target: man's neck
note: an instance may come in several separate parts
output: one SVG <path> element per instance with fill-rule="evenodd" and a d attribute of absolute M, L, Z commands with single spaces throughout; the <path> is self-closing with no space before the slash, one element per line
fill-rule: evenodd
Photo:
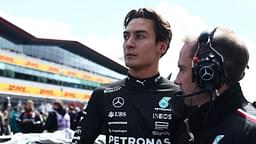
<path fill-rule="evenodd" d="M 150 72 L 151 71 L 138 71 L 129 69 L 128 72 L 129 74 L 137 78 L 143 79 L 148 78 L 154 76 L 159 73 L 158 70 Z"/>

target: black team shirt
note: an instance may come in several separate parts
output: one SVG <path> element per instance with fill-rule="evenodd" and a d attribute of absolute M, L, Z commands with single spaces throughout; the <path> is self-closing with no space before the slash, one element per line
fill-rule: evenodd
<path fill-rule="evenodd" d="M 86 114 L 83 120 L 80 121 L 80 125 L 78 126 L 73 139 L 73 144 L 93 144 L 98 135 L 104 130 L 106 137 L 106 143 L 109 144 L 172 144 L 173 140 L 172 136 L 175 135 L 173 131 L 175 131 L 175 123 L 177 118 L 175 113 L 178 113 L 183 108 L 176 107 L 181 105 L 174 101 L 173 97 L 178 90 L 178 87 L 158 74 L 148 79 L 138 79 L 130 75 L 125 79 L 104 87 L 99 88 L 94 91 L 86 109 Z"/>

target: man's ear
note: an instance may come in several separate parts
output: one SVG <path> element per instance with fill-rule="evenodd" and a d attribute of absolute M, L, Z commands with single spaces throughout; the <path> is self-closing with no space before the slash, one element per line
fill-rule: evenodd
<path fill-rule="evenodd" d="M 167 46 L 166 42 L 160 42 L 160 51 L 161 55 L 164 54 L 167 50 Z"/>

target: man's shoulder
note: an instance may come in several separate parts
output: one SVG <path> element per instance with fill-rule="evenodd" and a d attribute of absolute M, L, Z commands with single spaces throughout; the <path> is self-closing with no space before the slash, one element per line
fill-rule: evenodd
<path fill-rule="evenodd" d="M 174 82 L 167 79 L 163 77 L 162 76 L 160 80 L 159 84 L 160 82 L 160 87 L 163 89 L 169 89 L 173 91 L 179 91 L 179 86 L 175 84 L 174 83 Z"/>
<path fill-rule="evenodd" d="M 120 80 L 107 84 L 104 86 L 96 88 L 96 89 L 93 91 L 97 93 L 98 92 L 104 92 L 105 93 L 107 91 L 112 91 L 116 89 L 120 89 L 124 84 L 125 83 L 125 79 L 121 79 L 123 80 Z"/>
<path fill-rule="evenodd" d="M 234 129 L 238 128 L 238 133 L 242 134 L 240 135 L 238 135 L 239 142 L 242 143 L 249 143 L 247 144 L 255 143 L 256 137 L 255 138 L 256 132 L 256 110 L 254 106 L 250 103 L 247 104 L 242 107 L 237 109 L 236 112 L 237 118 L 239 119 L 239 123 L 235 123 L 234 126 L 236 126 L 232 129 Z"/>
<path fill-rule="evenodd" d="M 249 122 L 250 123 L 251 123 L 256 126 L 255 123 L 256 125 L 256 108 L 250 103 L 248 103 L 248 104 L 242 107 L 243 108 L 239 108 L 236 110 L 236 114 L 241 118 Z"/>
<path fill-rule="evenodd" d="M 119 80 L 112 83 L 106 85 L 105 88 L 112 88 L 117 86 L 121 86 L 125 83 L 125 79 L 121 79 L 123 80 Z"/>
<path fill-rule="evenodd" d="M 56 115 L 57 115 L 55 111 L 49 111 L 48 113 L 48 117 L 56 117 Z"/>

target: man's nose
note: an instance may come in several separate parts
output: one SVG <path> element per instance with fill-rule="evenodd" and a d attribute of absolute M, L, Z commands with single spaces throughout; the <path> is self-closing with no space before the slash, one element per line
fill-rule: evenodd
<path fill-rule="evenodd" d="M 133 36 L 130 36 L 128 40 L 127 38 L 126 45 L 126 47 L 129 48 L 134 48 L 135 46 L 135 40 Z"/>
<path fill-rule="evenodd" d="M 174 81 L 175 84 L 177 85 L 181 85 L 180 81 L 177 76 Z"/>

